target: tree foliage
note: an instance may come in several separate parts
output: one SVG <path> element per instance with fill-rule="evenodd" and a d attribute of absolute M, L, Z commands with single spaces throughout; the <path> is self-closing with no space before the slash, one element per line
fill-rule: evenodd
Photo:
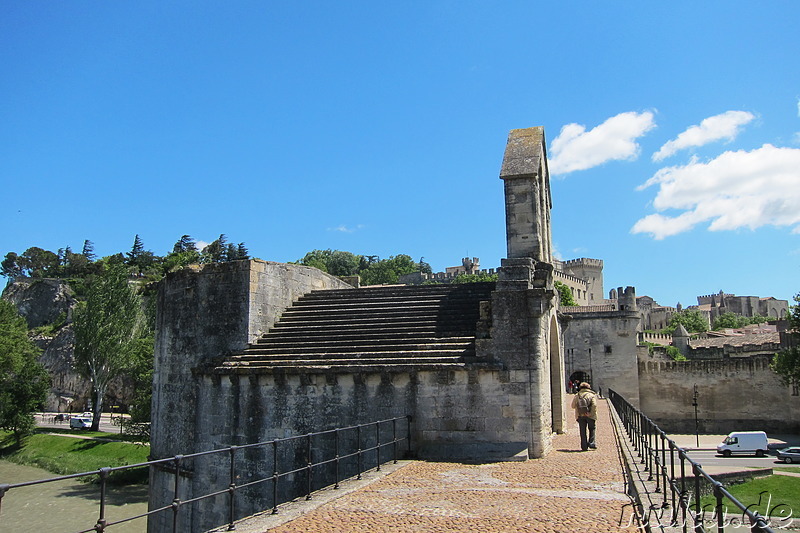
<path fill-rule="evenodd" d="M 403 254 L 399 254 L 390 258 L 375 262 L 359 273 L 363 284 L 367 285 L 388 284 L 396 284 L 399 280 L 399 276 L 419 271 L 419 266 L 410 256 Z"/>
<path fill-rule="evenodd" d="M 790 327 L 790 335 L 791 339 L 790 346 L 776 354 L 773 358 L 771 365 L 772 370 L 777 373 L 784 385 L 789 386 L 800 386 L 800 292 L 794 296 L 795 305 L 791 306 L 788 318 Z"/>
<path fill-rule="evenodd" d="M 357 255 L 350 252 L 329 249 L 323 250 L 314 249 L 296 263 L 311 266 L 335 276 L 348 276 L 359 275 L 363 285 L 390 284 L 397 283 L 401 275 L 420 271 L 425 268 L 429 270 L 430 266 L 423 262 L 417 263 L 408 255 L 400 254 L 382 260 L 376 255 Z"/>
<path fill-rule="evenodd" d="M 75 346 L 75 364 L 77 372 L 91 383 L 94 417 L 92 427 L 94 431 L 98 429 L 103 400 L 109 383 L 130 367 L 136 345 L 145 324 L 141 301 L 134 288 L 129 284 L 126 270 L 119 266 L 110 266 L 107 271 L 94 282 L 90 288 L 85 302 L 80 302 L 74 312 Z"/>
<path fill-rule="evenodd" d="M 704 315 L 699 310 L 684 310 L 675 313 L 670 320 L 669 326 L 665 329 L 665 333 L 672 334 L 677 328 L 679 324 L 684 326 L 689 333 L 698 333 L 708 331 L 708 323 Z"/>
<path fill-rule="evenodd" d="M 39 350 L 27 336 L 27 323 L 18 313 L 14 305 L 9 302 L 0 300 L 0 427 L 13 433 L 18 445 L 23 437 L 31 432 L 35 425 L 33 412 L 42 408 L 50 384 L 48 375 L 37 359 Z"/>
<path fill-rule="evenodd" d="M 451 280 L 451 284 L 464 284 L 468 283 L 489 282 L 496 282 L 498 279 L 498 274 L 479 273 L 477 274 L 459 274 Z"/>
<path fill-rule="evenodd" d="M 752 317 L 747 317 L 736 314 L 732 312 L 726 312 L 717 317 L 713 322 L 712 329 L 716 331 L 729 328 L 733 329 L 742 328 L 748 325 L 765 323 L 768 319 L 765 317 L 757 315 Z"/>
<path fill-rule="evenodd" d="M 564 306 L 577 306 L 578 304 L 575 300 L 571 290 L 567 285 L 559 281 L 554 282 L 555 287 L 559 293 L 561 305 Z"/>

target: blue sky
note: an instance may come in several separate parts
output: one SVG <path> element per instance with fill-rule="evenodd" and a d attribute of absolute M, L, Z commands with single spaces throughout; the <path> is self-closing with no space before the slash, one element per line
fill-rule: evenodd
<path fill-rule="evenodd" d="M 261 259 L 290 262 L 319 247 L 385 257 L 403 252 L 440 270 L 476 255 L 484 267 L 496 267 L 505 253 L 504 203 L 499 169 L 509 129 L 544 125 L 551 159 L 554 243 L 560 258 L 591 257 L 605 260 L 605 288 L 631 285 L 665 305 L 695 304 L 695 296 L 719 291 L 790 299 L 800 288 L 800 71 L 797 32 L 798 2 L 673 2 L 659 6 L 618 2 L 18 2 L 0 0 L 0 179 L 2 190 L 0 254 L 36 246 L 52 250 L 92 240 L 99 256 L 129 250 L 137 233 L 147 249 L 164 256 L 183 233 L 208 243 L 223 233 Z"/>

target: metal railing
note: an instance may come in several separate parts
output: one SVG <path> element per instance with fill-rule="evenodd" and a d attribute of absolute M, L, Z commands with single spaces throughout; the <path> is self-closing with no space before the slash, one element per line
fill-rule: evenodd
<path fill-rule="evenodd" d="M 749 528 L 751 532 L 774 533 L 769 524 L 769 518 L 751 509 L 753 505 L 746 506 L 738 500 L 720 483 L 702 469 L 701 465 L 688 457 L 686 450 L 679 447 L 649 418 L 613 390 L 609 390 L 609 398 L 621 420 L 634 449 L 638 453 L 644 471 L 648 473 L 647 481 L 655 483 L 655 493 L 663 495 L 660 507 L 663 512 L 659 519 L 661 526 L 689 531 L 689 521 L 695 533 L 711 531 L 724 532 L 727 525 L 733 528 Z M 715 502 L 711 517 L 706 525 L 707 505 L 701 508 L 701 484 L 711 489 Z M 728 514 L 724 502 L 728 502 L 740 512 Z M 667 512 L 670 512 L 665 524 L 663 519 Z M 691 470 L 691 475 L 687 475 L 687 470 Z"/>
<path fill-rule="evenodd" d="M 101 532 L 120 524 L 166 512 L 172 512 L 172 532 L 177 531 L 181 510 L 190 504 L 223 495 L 228 495 L 228 531 L 235 530 L 237 491 L 254 486 L 268 484 L 272 499 L 272 514 L 279 513 L 279 505 L 298 496 L 294 494 L 281 498 L 280 489 L 281 482 L 290 476 L 305 475 L 305 498 L 310 501 L 313 493 L 324 488 L 339 488 L 340 482 L 352 478 L 361 479 L 363 473 L 374 468 L 379 472 L 382 464 L 398 461 L 400 443 L 405 442 L 405 454 L 411 455 L 411 416 L 405 416 L 296 436 L 172 457 L 131 465 L 103 468 L 93 471 L 26 482 L 0 485 L 0 524 L 2 524 L 2 501 L 5 494 L 17 488 L 92 476 L 99 476 L 99 517 L 95 525 L 76 533 Z M 174 474 L 174 498 L 170 504 L 136 515 L 109 522 L 106 515 L 107 493 L 110 477 L 116 473 L 144 467 L 152 467 Z M 191 459 L 227 454 L 231 481 L 227 487 L 182 500 L 178 497 L 182 488 L 180 480 L 188 472 L 184 465 Z M 237 483 L 242 457 L 249 450 L 259 450 L 272 456 L 273 470 L 270 475 L 255 478 L 243 483 Z M 304 465 L 283 468 L 281 448 L 302 446 L 305 450 Z M 318 473 L 324 467 L 332 476 L 332 483 L 315 487 L 315 469 Z M 347 473 L 343 474 L 340 467 L 348 458 L 352 464 Z M 321 439 L 332 441 L 333 447 L 316 445 Z M 330 452 L 318 457 L 320 447 Z M 405 434 L 398 437 L 398 423 L 402 423 L 401 432 Z M 222 523 L 211 527 L 221 527 L 226 524 Z M 352 466 L 358 466 L 353 473 Z"/>

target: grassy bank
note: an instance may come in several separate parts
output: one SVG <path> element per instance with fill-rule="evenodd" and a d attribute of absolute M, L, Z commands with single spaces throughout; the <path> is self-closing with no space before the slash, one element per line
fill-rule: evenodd
<path fill-rule="evenodd" d="M 17 447 L 10 433 L 0 432 L 0 458 L 20 464 L 35 466 L 46 470 L 56 475 L 66 475 L 97 470 L 104 467 L 113 467 L 146 462 L 149 454 L 149 446 L 120 442 L 109 442 L 98 440 L 90 440 L 38 433 L 26 438 L 21 447 Z M 148 476 L 146 467 L 130 471 L 115 472 L 111 480 L 117 483 L 146 483 Z"/>
<path fill-rule="evenodd" d="M 745 506 L 751 506 L 750 510 L 758 512 L 769 519 L 773 527 L 786 526 L 786 520 L 790 517 L 796 525 L 800 519 L 800 478 L 781 475 L 773 475 L 765 478 L 755 479 L 751 481 L 725 488 Z M 742 513 L 728 501 L 723 498 L 723 505 L 727 508 L 726 517 L 730 519 L 740 518 Z M 701 500 L 701 505 L 712 514 L 715 503 L 714 496 L 704 496 Z"/>

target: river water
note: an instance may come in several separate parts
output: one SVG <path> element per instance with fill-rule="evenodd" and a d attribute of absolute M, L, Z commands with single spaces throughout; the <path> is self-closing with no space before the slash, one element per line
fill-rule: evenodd
<path fill-rule="evenodd" d="M 71 533 L 92 528 L 99 518 L 99 484 L 90 484 L 71 479 L 9 490 L 2 499 L 0 506 L 0 532 L 18 532 Z M 122 486 L 110 486 L 107 490 L 106 519 L 110 521 L 138 515 L 147 511 L 147 485 Z M 34 467 L 20 465 L 0 460 L 0 484 L 20 482 L 57 477 L 48 471 Z M 111 533 L 142 533 L 146 531 L 146 518 L 140 518 L 106 529 Z"/>

